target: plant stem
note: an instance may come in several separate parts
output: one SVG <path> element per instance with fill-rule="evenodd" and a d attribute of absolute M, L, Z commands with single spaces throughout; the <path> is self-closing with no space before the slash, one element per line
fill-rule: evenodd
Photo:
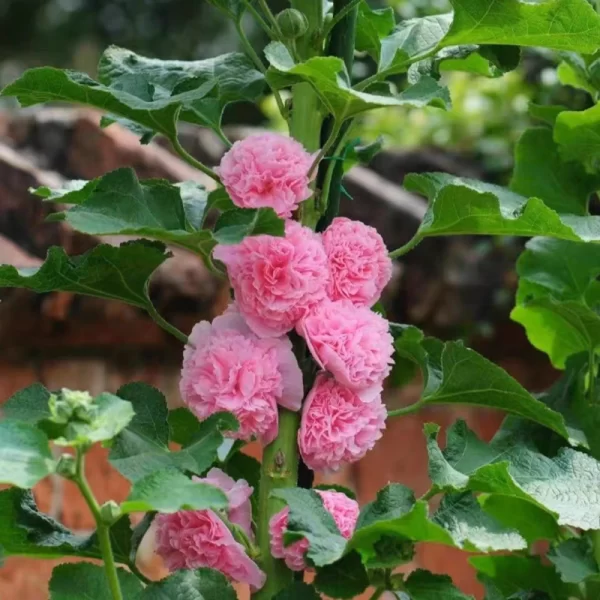
<path fill-rule="evenodd" d="M 211 169 L 190 155 L 181 145 L 177 137 L 170 139 L 172 146 L 179 156 L 186 162 L 195 168 L 199 170 L 220 184 L 220 180 L 217 174 Z M 229 142 L 225 137 L 225 141 L 229 144 Z"/>
<path fill-rule="evenodd" d="M 421 239 L 417 234 L 411 240 L 402 246 L 391 252 L 390 252 L 388 256 L 393 259 L 398 258 L 406 254 L 413 249 L 420 243 Z"/>
<path fill-rule="evenodd" d="M 382 596 L 385 591 L 383 588 L 377 588 L 374 592 L 370 599 L 371 600 L 377 600 Z"/>
<path fill-rule="evenodd" d="M 422 398 L 414 403 L 405 407 L 393 410 L 388 412 L 388 418 L 391 417 L 403 416 L 415 413 L 417 412 L 425 405 L 426 401 Z"/>
<path fill-rule="evenodd" d="M 261 471 L 257 532 L 258 543 L 261 554 L 261 565 L 268 578 L 264 587 L 253 595 L 254 600 L 269 600 L 293 581 L 293 575 L 283 562 L 274 558 L 271 554 L 270 546 L 269 519 L 285 505 L 281 500 L 271 497 L 271 493 L 276 489 L 296 486 L 298 474 L 298 454 L 296 438 L 300 418 L 299 414 L 282 408 L 279 411 L 279 431 L 277 439 L 264 449 Z"/>
<path fill-rule="evenodd" d="M 362 0 L 352 0 L 349 2 L 345 1 L 348 2 L 337 12 L 335 12 L 335 1 L 334 4 L 334 11 L 335 13 L 332 20 L 329 23 L 323 32 L 322 38 L 326 39 L 335 26 L 354 9 L 358 7 Z"/>
<path fill-rule="evenodd" d="M 100 508 L 87 481 L 85 474 L 85 450 L 77 448 L 76 458 L 76 470 L 74 480 L 85 500 L 95 520 L 97 529 L 97 534 L 104 564 L 105 571 L 109 587 L 113 600 L 123 600 L 123 596 L 121 590 L 111 544 L 109 526 L 105 524 L 102 518 Z"/>
<path fill-rule="evenodd" d="M 269 26 L 252 4 L 252 0 L 242 0 L 246 10 L 250 11 L 254 18 L 267 34 L 270 38 L 274 37 L 272 29 Z"/>
<path fill-rule="evenodd" d="M 330 134 L 328 138 L 316 157 L 313 162 L 308 172 L 309 179 L 311 177 L 319 165 L 320 162 L 326 155 L 336 141 L 341 129 L 341 123 L 339 124 L 335 122 Z"/>
<path fill-rule="evenodd" d="M 277 37 L 280 41 L 283 37 L 281 31 L 277 22 L 266 1 L 267 0 L 259 0 L 259 4 L 271 25 L 271 26 Z"/>
<path fill-rule="evenodd" d="M 596 401 L 596 362 L 595 349 L 591 349 L 589 355 L 589 387 L 588 391 L 589 397 L 589 403 L 593 405 Z"/>
<path fill-rule="evenodd" d="M 188 336 L 172 325 L 162 317 L 151 302 L 149 302 L 146 308 L 147 312 L 156 323 L 162 328 L 183 343 L 186 344 L 188 343 Z"/>

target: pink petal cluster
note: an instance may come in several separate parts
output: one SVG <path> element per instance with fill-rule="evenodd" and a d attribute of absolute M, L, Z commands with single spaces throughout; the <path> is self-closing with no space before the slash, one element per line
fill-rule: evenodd
<path fill-rule="evenodd" d="M 387 412 L 379 396 L 365 403 L 351 390 L 337 382 L 329 375 L 321 373 L 317 377 L 314 385 L 307 397 L 303 408 L 301 424 L 298 434 L 299 449 L 305 464 L 313 470 L 335 471 L 343 464 L 355 462 L 363 457 L 381 437 L 384 429 Z"/>
<path fill-rule="evenodd" d="M 354 305 L 370 307 L 376 303 L 392 275 L 392 263 L 382 238 L 377 230 L 360 222 L 337 216 L 321 236 L 328 259 L 331 277 L 327 293 L 332 300 L 349 299 Z"/>
<path fill-rule="evenodd" d="M 218 245 L 214 251 L 215 258 L 225 263 L 239 310 L 252 330 L 260 337 L 277 337 L 289 332 L 308 311 L 326 298 L 326 290 L 329 283 L 329 274 L 326 255 L 319 236 L 309 229 L 293 221 L 286 221 L 285 237 L 262 235 L 246 237 L 241 243 L 234 245 Z"/>
<path fill-rule="evenodd" d="M 181 511 L 171 514 L 160 514 L 155 518 L 156 532 L 156 551 L 163 559 L 170 572 L 179 569 L 192 569 L 207 567 L 218 570 L 235 582 L 248 584 L 254 589 L 259 589 L 264 585 L 266 576 L 248 556 L 243 546 L 237 542 L 230 531 L 216 513 L 211 510 Z M 219 469 L 212 469 L 205 479 L 197 479 L 223 488 L 233 506 L 229 512 L 228 518 L 243 527 L 248 535 L 252 535 L 245 517 L 250 511 L 249 496 L 253 489 L 243 480 L 235 482 Z"/>
<path fill-rule="evenodd" d="M 334 302 L 323 302 L 312 310 L 298 325 L 297 330 L 305 339 L 313 357 L 322 368 L 332 374 L 338 382 L 354 392 L 367 402 L 379 396 L 382 390 L 384 380 L 390 372 L 393 363 L 392 356 L 394 352 L 393 339 L 389 332 L 388 322 L 378 314 L 365 307 L 357 307 L 346 299 Z"/>
<path fill-rule="evenodd" d="M 291 342 L 287 337 L 263 339 L 258 337 L 249 329 L 241 315 L 233 307 L 211 322 L 202 321 L 194 327 L 184 351 L 184 358 L 180 383 L 180 392 L 185 403 L 198 418 L 204 419 L 215 413 L 225 411 L 232 413 L 238 419 L 240 427 L 234 436 L 247 441 L 256 435 L 267 445 L 277 436 L 278 424 L 277 403 L 292 410 L 299 410 L 303 394 L 302 374 L 292 350 Z"/>
<path fill-rule="evenodd" d="M 314 159 L 296 140 L 274 133 L 266 133 L 252 136 L 235 143 L 222 159 L 218 171 L 218 175 L 235 205 L 242 208 L 272 207 L 280 217 L 289 218 L 300 203 L 306 200 L 312 195 L 308 173 Z"/>
<path fill-rule="evenodd" d="M 274 515 L 270 520 L 269 527 L 271 542 L 271 552 L 274 557 L 284 560 L 288 568 L 294 571 L 300 571 L 306 569 L 305 555 L 309 547 L 309 542 L 305 537 L 287 546 L 284 543 L 284 535 L 287 530 L 289 512 L 289 508 L 286 507 Z M 332 516 L 341 534 L 347 539 L 351 537 L 357 522 L 359 511 L 358 503 L 341 492 L 326 490 L 315 490 L 322 498 L 324 507 Z"/>

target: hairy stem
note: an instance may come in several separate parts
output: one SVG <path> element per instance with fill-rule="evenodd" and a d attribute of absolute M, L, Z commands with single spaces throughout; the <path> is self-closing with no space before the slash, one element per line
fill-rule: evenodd
<path fill-rule="evenodd" d="M 76 458 L 76 471 L 74 480 L 86 502 L 93 516 L 96 523 L 98 540 L 103 559 L 105 572 L 110 590 L 113 600 L 123 600 L 123 597 L 119 581 L 110 538 L 110 528 L 103 520 L 100 508 L 87 481 L 85 474 L 85 451 L 78 448 Z"/>
<path fill-rule="evenodd" d="M 417 412 L 425 405 L 426 401 L 422 398 L 414 403 L 405 407 L 393 410 L 388 412 L 388 418 L 390 417 L 403 416 L 415 413 Z"/>
<path fill-rule="evenodd" d="M 295 487 L 297 482 L 298 472 L 298 455 L 296 437 L 300 418 L 299 414 L 280 408 L 279 413 L 279 431 L 277 439 L 264 449 L 261 471 L 257 533 L 262 568 L 267 575 L 267 580 L 264 587 L 252 597 L 256 600 L 269 600 L 280 591 L 293 582 L 293 574 L 287 568 L 283 562 L 272 557 L 270 548 L 269 521 L 272 515 L 279 511 L 284 505 L 283 501 L 270 497 L 273 491 L 280 488 Z"/>
<path fill-rule="evenodd" d="M 162 317 L 151 302 L 149 302 L 147 308 L 147 312 L 156 323 L 163 329 L 172 335 L 177 339 L 186 345 L 188 342 L 188 336 L 172 325 Z"/>
<path fill-rule="evenodd" d="M 170 139 L 170 141 L 174 149 L 183 160 L 195 168 L 199 170 L 220 184 L 220 180 L 217 174 L 209 168 L 189 154 L 182 146 L 177 137 Z M 230 146 L 230 142 L 225 138 L 224 141 Z"/>

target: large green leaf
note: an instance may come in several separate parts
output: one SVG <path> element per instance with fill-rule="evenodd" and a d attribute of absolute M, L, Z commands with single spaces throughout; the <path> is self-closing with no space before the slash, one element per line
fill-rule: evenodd
<path fill-rule="evenodd" d="M 132 481 L 137 481 L 157 471 L 172 468 L 201 475 L 217 460 L 217 451 L 223 441 L 223 431 L 237 429 L 237 422 L 231 414 L 219 413 L 202 422 L 188 443 L 180 451 L 170 451 L 168 447 L 168 429 L 166 400 L 160 392 L 151 386 L 141 383 L 124 385 L 116 394 L 132 403 L 136 415 L 127 427 L 113 441 L 109 458 L 110 462 L 119 472 Z"/>
<path fill-rule="evenodd" d="M 150 584 L 144 591 L 141 600 L 236 600 L 237 596 L 234 589 L 223 574 L 213 569 L 204 568 L 195 570 L 179 570 L 168 577 L 158 582 Z"/>
<path fill-rule="evenodd" d="M 321 596 L 317 592 L 314 587 L 306 583 L 296 581 L 289 587 L 276 594 L 273 600 L 321 600 Z"/>
<path fill-rule="evenodd" d="M 529 241 L 517 264 L 519 283 L 516 305 L 511 314 L 512 319 L 523 325 L 532 344 L 549 355 L 554 365 L 559 368 L 564 368 L 568 357 L 579 352 L 592 353 L 600 344 L 600 318 L 596 311 L 600 298 L 600 283 L 596 280 L 600 270 L 600 246 L 543 238 L 535 238 Z"/>
<path fill-rule="evenodd" d="M 600 505 L 597 491 L 600 486 L 600 463 L 589 455 L 567 448 L 561 448 L 554 457 L 548 457 L 539 452 L 528 437 L 518 430 L 501 430 L 489 444 L 482 441 L 470 430 L 463 421 L 458 421 L 449 429 L 446 449 L 441 453 L 435 439 L 436 428 L 427 427 L 430 462 L 430 478 L 439 489 L 456 491 L 465 490 L 513 497 L 528 501 L 556 517 L 559 524 L 588 530 L 600 528 Z"/>
<path fill-rule="evenodd" d="M 369 587 L 369 577 L 359 555 L 355 552 L 351 552 L 332 564 L 319 568 L 313 583 L 316 589 L 330 598 L 353 599 L 363 593 Z"/>
<path fill-rule="evenodd" d="M 431 519 L 449 532 L 457 546 L 465 550 L 475 552 L 491 552 L 503 550 L 513 551 L 526 549 L 528 545 L 526 540 L 521 536 L 517 530 L 506 527 L 492 516 L 482 510 L 473 494 L 468 492 L 464 493 L 450 494 L 444 496 L 438 509 Z"/>
<path fill-rule="evenodd" d="M 395 339 L 396 354 L 401 358 L 416 363 L 423 372 L 424 386 L 421 401 L 426 404 L 450 403 L 469 404 L 499 409 L 538 422 L 567 438 L 568 434 L 562 416 L 534 398 L 520 384 L 501 368 L 459 342 L 443 342 L 434 338 L 426 337 L 417 329 L 411 326 L 394 325 L 392 329 Z"/>
<path fill-rule="evenodd" d="M 430 78 L 426 78 L 397 95 L 388 94 L 384 95 L 362 92 L 352 89 L 349 76 L 342 60 L 336 57 L 315 57 L 297 65 L 283 44 L 275 41 L 267 46 L 265 53 L 271 65 L 267 76 L 271 84 L 276 88 L 284 88 L 299 82 L 307 82 L 312 85 L 327 109 L 339 123 L 362 112 L 379 107 L 404 105 L 423 106 L 431 104 L 444 108 L 450 103 L 448 90 Z"/>
<path fill-rule="evenodd" d="M 368 564 L 372 560 L 378 558 L 377 545 L 383 540 L 405 540 L 440 543 L 454 546 L 454 541 L 449 533 L 428 518 L 428 504 L 424 501 L 416 501 L 412 491 L 401 484 L 390 484 L 378 492 L 376 500 L 363 507 L 360 513 L 354 533 L 348 544 L 348 550 L 355 550 L 360 553 L 364 563 Z"/>
<path fill-rule="evenodd" d="M 422 569 L 418 569 L 410 574 L 404 584 L 409 600 L 473 600 L 473 597 L 463 593 L 452 583 L 450 576 L 435 574 Z M 402 599 L 402 594 L 398 596 Z"/>
<path fill-rule="evenodd" d="M 7 556 L 16 555 L 33 557 L 38 559 L 68 556 L 76 556 L 102 559 L 102 554 L 95 534 L 84 536 L 76 535 L 57 521 L 39 511 L 31 492 L 15 488 L 0 491 L 0 551 Z M 111 529 L 111 538 L 116 561 L 126 563 L 129 559 L 131 529 L 127 518 L 121 518 Z"/>
<path fill-rule="evenodd" d="M 121 508 L 124 513 L 156 511 L 164 513 L 176 512 L 180 510 L 198 510 L 211 509 L 218 510 L 228 508 L 227 497 L 219 488 L 203 483 L 193 481 L 175 469 L 159 470 L 134 482 L 128 498 L 122 503 Z"/>
<path fill-rule="evenodd" d="M 25 488 L 31 488 L 42 479 L 54 471 L 56 463 L 51 454 L 47 437 L 43 432 L 29 424 L 12 421 L 1 421 L 0 426 L 0 484 L 9 484 Z"/>
<path fill-rule="evenodd" d="M 50 600 L 112 600 L 113 596 L 108 586 L 108 582 L 104 568 L 100 565 L 82 562 L 84 563 L 58 565 L 53 571 L 49 586 Z M 117 574 L 123 597 L 129 600 L 140 600 L 145 597 L 144 588 L 140 580 L 130 572 L 123 569 L 117 569 Z"/>
<path fill-rule="evenodd" d="M 600 569 L 594 557 L 593 546 L 590 540 L 585 537 L 567 539 L 551 549 L 547 554 L 548 559 L 552 562 L 559 573 L 562 580 L 566 583 L 580 584 L 589 578 L 594 578 L 600 581 Z"/>
<path fill-rule="evenodd" d="M 272 495 L 282 500 L 289 506 L 288 530 L 283 543 L 292 543 L 295 539 L 307 538 L 310 544 L 306 556 L 317 566 L 324 566 L 335 562 L 343 555 L 346 545 L 346 540 L 340 533 L 330 513 L 325 510 L 321 497 L 313 490 L 297 488 L 277 489 Z"/>
<path fill-rule="evenodd" d="M 408 174 L 404 182 L 406 189 L 425 195 L 429 200 L 429 207 L 421 225 L 416 233 L 413 244 L 428 236 L 467 234 L 533 236 L 539 235 L 577 241 L 600 241 L 600 217 L 559 213 L 549 207 L 538 197 L 527 198 L 499 186 L 443 173 Z"/>
<path fill-rule="evenodd" d="M 17 392 L 6 401 L 2 406 L 2 414 L 6 418 L 34 425 L 43 420 L 51 416 L 49 405 L 50 392 L 40 383 L 36 383 Z"/>
<path fill-rule="evenodd" d="M 539 2 L 525 2 L 517 0 L 451 0 L 454 10 L 454 18 L 449 32 L 442 42 L 443 46 L 466 44 L 506 44 L 524 46 L 537 46 L 561 50 L 571 50 L 582 53 L 594 53 L 600 45 L 600 17 L 586 0 L 543 0 Z"/>
<path fill-rule="evenodd" d="M 155 269 L 159 266 L 170 256 L 161 244 L 138 240 L 116 246 L 100 245 L 82 255 L 69 257 L 61 247 L 50 247 L 45 261 L 41 267 L 18 269 L 9 265 L 0 265 L 0 287 L 16 287 L 28 289 L 40 293 L 59 291 L 65 291 L 104 298 L 119 300 L 146 309 L 151 306 L 147 291 L 148 280 Z"/>
<path fill-rule="evenodd" d="M 521 137 L 515 150 L 515 167 L 510 189 L 525 197 L 534 196 L 541 198 L 547 206 L 559 213 L 568 213 L 587 216 L 590 196 L 600 185 L 600 178 L 587 173 L 583 165 L 578 162 L 565 162 L 561 159 L 550 129 L 544 127 L 527 129 Z"/>

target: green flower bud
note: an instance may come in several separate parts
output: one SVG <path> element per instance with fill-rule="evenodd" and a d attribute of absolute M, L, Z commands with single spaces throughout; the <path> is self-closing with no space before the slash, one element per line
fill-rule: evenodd
<path fill-rule="evenodd" d="M 105 524 L 109 526 L 115 523 L 120 517 L 122 513 L 119 505 L 113 500 L 108 501 L 100 507 L 100 513 L 102 520 Z"/>
<path fill-rule="evenodd" d="M 308 21 L 305 15 L 296 9 L 285 9 L 277 15 L 276 20 L 279 28 L 284 38 L 291 40 L 301 37 L 307 32 L 309 25 Z"/>
<path fill-rule="evenodd" d="M 58 461 L 56 468 L 56 473 L 63 477 L 67 479 L 74 479 L 76 472 L 76 461 L 74 456 L 64 453 L 66 454 L 62 454 Z"/>

